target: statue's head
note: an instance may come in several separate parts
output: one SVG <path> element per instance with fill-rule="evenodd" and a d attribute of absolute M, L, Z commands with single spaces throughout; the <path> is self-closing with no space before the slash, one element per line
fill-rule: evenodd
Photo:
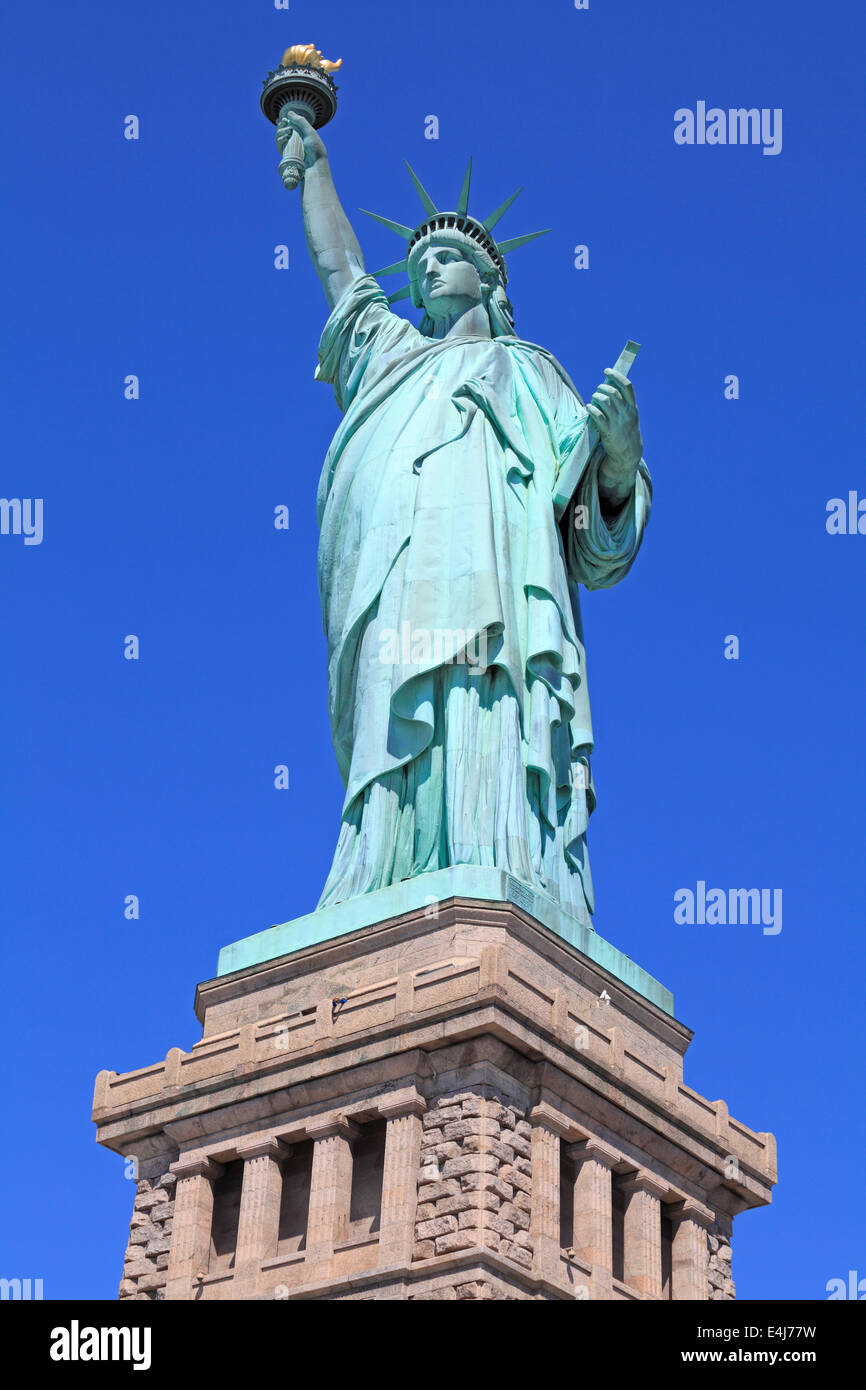
<path fill-rule="evenodd" d="M 428 336 L 436 337 L 445 320 L 482 302 L 486 305 L 493 337 L 512 335 L 514 331 L 513 310 L 506 291 L 507 273 L 504 254 L 545 233 L 535 232 L 499 243 L 491 231 L 518 194 L 513 194 L 497 210 L 482 221 L 469 214 L 468 207 L 471 167 L 471 159 L 454 212 L 439 211 L 409 165 L 409 172 L 427 214 L 424 221 L 414 229 L 371 212 L 367 214 L 394 231 L 408 242 L 405 258 L 374 273 L 377 277 L 406 270 L 410 284 L 389 296 L 392 303 L 410 293 L 414 306 L 426 310 L 419 330 Z"/>
<path fill-rule="evenodd" d="M 483 250 L 467 243 L 465 238 L 432 234 L 413 247 L 408 263 L 412 303 L 425 311 L 420 330 L 429 336 L 437 336 L 438 325 L 480 304 L 486 307 L 493 337 L 514 332 L 513 312 L 499 269 Z"/>

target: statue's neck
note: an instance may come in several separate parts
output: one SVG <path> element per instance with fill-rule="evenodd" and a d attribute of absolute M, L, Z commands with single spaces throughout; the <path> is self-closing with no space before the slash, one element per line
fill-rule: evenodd
<path fill-rule="evenodd" d="M 492 338 L 488 312 L 484 302 L 473 305 L 452 317 L 440 320 L 436 323 L 434 337 L 438 339 L 457 337 L 479 337 Z"/>

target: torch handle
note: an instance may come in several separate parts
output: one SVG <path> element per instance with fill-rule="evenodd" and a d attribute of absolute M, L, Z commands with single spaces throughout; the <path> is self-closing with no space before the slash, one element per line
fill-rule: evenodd
<path fill-rule="evenodd" d="M 303 140 L 296 130 L 292 132 L 284 149 L 279 169 L 280 174 L 285 187 L 290 191 L 294 190 L 302 180 L 305 166 Z"/>

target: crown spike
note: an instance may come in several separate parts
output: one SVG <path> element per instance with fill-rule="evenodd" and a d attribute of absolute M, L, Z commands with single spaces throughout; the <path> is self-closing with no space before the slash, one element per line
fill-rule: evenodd
<path fill-rule="evenodd" d="M 376 220 L 408 241 L 412 239 L 414 233 L 413 229 L 397 222 L 362 208 L 360 211 Z"/>
<path fill-rule="evenodd" d="M 375 278 L 407 271 L 407 259 L 404 258 L 375 271 L 367 272 Z"/>
<path fill-rule="evenodd" d="M 504 254 L 516 249 L 553 230 L 549 228 L 520 236 L 503 242 L 498 243 L 499 250 Z"/>
<path fill-rule="evenodd" d="M 482 224 L 486 230 L 491 231 L 497 224 L 519 194 L 523 191 L 521 186 L 506 201 L 484 220 Z"/>
<path fill-rule="evenodd" d="M 411 291 L 410 285 L 406 285 L 388 296 L 388 303 L 391 304 L 399 300 L 406 298 L 410 295 Z"/>
<path fill-rule="evenodd" d="M 425 210 L 428 215 L 433 216 L 439 211 L 432 199 L 418 178 L 408 161 L 404 160 L 405 163 Z"/>
<path fill-rule="evenodd" d="M 468 166 L 458 200 L 456 211 L 459 216 L 466 216 L 468 209 L 468 205 L 472 165 L 472 159 L 470 155 Z"/>

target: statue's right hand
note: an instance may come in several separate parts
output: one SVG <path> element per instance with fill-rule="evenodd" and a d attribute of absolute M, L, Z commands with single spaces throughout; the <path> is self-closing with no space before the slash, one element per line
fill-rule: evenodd
<path fill-rule="evenodd" d="M 303 143 L 305 168 L 309 169 L 320 159 L 327 159 L 326 147 L 317 132 L 306 118 L 295 112 L 287 112 L 280 115 L 276 129 L 276 141 L 282 156 L 293 132 L 299 135 Z"/>

